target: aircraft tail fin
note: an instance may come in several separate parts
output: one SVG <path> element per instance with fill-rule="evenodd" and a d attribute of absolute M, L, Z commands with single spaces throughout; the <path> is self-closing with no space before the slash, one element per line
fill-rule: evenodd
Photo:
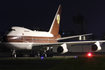
<path fill-rule="evenodd" d="M 54 18 L 51 26 L 49 32 L 53 34 L 53 35 L 57 35 L 59 32 L 60 21 L 61 13 L 61 5 L 59 5 L 58 9 Z"/>

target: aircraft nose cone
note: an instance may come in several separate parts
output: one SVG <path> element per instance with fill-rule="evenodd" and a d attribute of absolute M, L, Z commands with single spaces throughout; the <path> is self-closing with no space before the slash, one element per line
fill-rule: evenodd
<path fill-rule="evenodd" d="M 7 36 L 3 36 L 2 41 L 3 42 L 8 42 L 8 40 Z"/>

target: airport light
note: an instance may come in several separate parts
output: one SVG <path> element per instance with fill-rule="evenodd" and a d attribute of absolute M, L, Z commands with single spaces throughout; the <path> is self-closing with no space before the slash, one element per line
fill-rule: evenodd
<path fill-rule="evenodd" d="M 41 57 L 41 59 L 44 59 L 44 57 Z"/>
<path fill-rule="evenodd" d="M 87 55 L 89 57 L 93 56 L 92 55 L 90 51 Z"/>
<path fill-rule="evenodd" d="M 76 58 L 77 58 L 77 56 L 73 57 Z"/>

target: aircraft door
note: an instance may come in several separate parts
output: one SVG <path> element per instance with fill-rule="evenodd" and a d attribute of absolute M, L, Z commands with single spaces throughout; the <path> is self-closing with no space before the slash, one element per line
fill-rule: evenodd
<path fill-rule="evenodd" d="M 24 33 L 22 33 L 23 42 L 25 42 Z"/>

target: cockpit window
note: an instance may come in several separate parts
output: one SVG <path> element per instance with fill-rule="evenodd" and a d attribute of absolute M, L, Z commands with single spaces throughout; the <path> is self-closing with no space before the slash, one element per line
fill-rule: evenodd
<path fill-rule="evenodd" d="M 5 36 L 11 31 L 15 31 L 15 29 L 8 29 L 4 35 Z"/>
<path fill-rule="evenodd" d="M 8 29 L 8 31 L 15 31 L 15 29 Z"/>

